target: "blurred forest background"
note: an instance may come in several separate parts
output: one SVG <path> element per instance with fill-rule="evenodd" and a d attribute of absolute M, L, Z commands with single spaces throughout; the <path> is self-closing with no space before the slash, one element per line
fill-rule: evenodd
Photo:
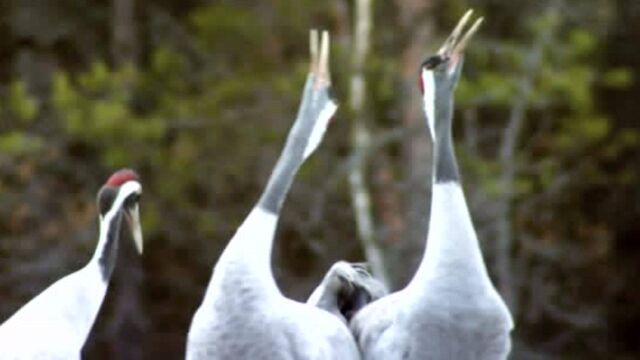
<path fill-rule="evenodd" d="M 87 359 L 182 359 L 188 323 L 200 301 L 218 255 L 257 200 L 292 124 L 308 67 L 308 30 L 313 27 L 330 29 L 333 38 L 331 61 L 336 97 L 342 104 L 319 150 L 301 170 L 284 207 L 275 244 L 274 271 L 285 295 L 304 300 L 331 264 L 340 259 L 370 261 L 373 271 L 394 289 L 401 288 L 415 271 L 427 230 L 431 150 L 420 105 L 417 77 L 420 60 L 435 51 L 466 9 L 472 6 L 486 21 L 468 49 L 463 76 L 456 95 L 455 136 L 467 197 L 491 274 L 515 316 L 513 359 L 633 359 L 640 357 L 640 288 L 637 280 L 640 270 L 640 134 L 637 129 L 640 94 L 640 4 L 637 0 L 531 1 L 483 0 L 326 0 L 180 0 L 63 0 L 1 0 L 0 5 L 0 322 L 55 280 L 87 263 L 97 242 L 96 193 L 111 171 L 130 166 L 141 174 L 144 193 L 141 208 L 146 248 L 143 258 L 132 255 L 130 241 L 125 241 L 109 294 L 84 353 Z"/>

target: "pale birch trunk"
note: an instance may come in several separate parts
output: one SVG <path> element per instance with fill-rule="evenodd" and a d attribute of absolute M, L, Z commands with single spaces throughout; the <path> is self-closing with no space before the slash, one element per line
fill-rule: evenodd
<path fill-rule="evenodd" d="M 357 0 L 355 4 L 354 21 L 354 29 L 351 58 L 352 70 L 350 81 L 349 103 L 353 117 L 351 140 L 353 153 L 362 154 L 360 159 L 350 168 L 348 176 L 351 198 L 357 226 L 358 236 L 362 244 L 367 261 L 374 276 L 388 285 L 387 273 L 383 253 L 376 235 L 371 205 L 371 195 L 365 180 L 365 163 L 364 158 L 368 155 L 371 138 L 371 134 L 366 122 L 366 108 L 365 97 L 367 84 L 364 73 L 364 64 L 369 51 L 372 22 L 372 0 Z"/>

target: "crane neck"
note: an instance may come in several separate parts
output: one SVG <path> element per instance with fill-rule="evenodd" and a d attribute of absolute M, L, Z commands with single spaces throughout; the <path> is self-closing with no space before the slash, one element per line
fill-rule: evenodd
<path fill-rule="evenodd" d="M 255 207 L 240 227 L 216 264 L 210 287 L 214 293 L 222 286 L 227 293 L 233 289 L 252 292 L 259 295 L 249 298 L 262 298 L 261 295 L 279 293 L 271 269 L 271 258 L 274 236 L 278 218 L 287 194 L 299 169 L 305 160 L 317 147 L 321 141 L 330 118 L 338 107 L 330 97 L 330 88 L 328 84 L 321 84 L 318 88 L 314 74 L 308 74 L 300 106 L 296 118 L 288 135 L 283 149 L 270 176 L 264 191 Z M 236 298 L 249 299 L 245 294 L 238 293 Z M 237 289 L 236 284 L 245 284 Z"/>
<path fill-rule="evenodd" d="M 290 134 L 262 195 L 257 204 L 238 229 L 216 264 L 211 284 L 207 293 L 218 293 L 223 292 L 230 296 L 236 295 L 237 301 L 260 300 L 266 295 L 280 294 L 273 276 L 271 265 L 272 250 L 277 221 L 284 201 L 295 176 L 303 161 L 304 145 L 300 139 Z M 254 296 L 247 296 L 250 291 Z"/>
<path fill-rule="evenodd" d="M 432 187 L 432 195 L 429 227 L 425 252 L 419 268 L 411 282 L 409 287 L 422 289 L 432 287 L 438 287 L 469 292 L 481 291 L 492 286 L 486 269 L 477 237 L 468 209 L 462 188 L 458 182 L 436 182 Z"/>
<path fill-rule="evenodd" d="M 99 238 L 97 247 L 90 263 L 95 263 L 99 270 L 103 282 L 108 283 L 114 270 L 117 258 L 119 243 L 119 239 L 121 235 L 123 212 L 124 211 L 120 210 L 114 213 L 113 217 L 101 218 L 99 225 Z"/>
<path fill-rule="evenodd" d="M 313 87 L 314 79 L 310 74 L 306 82 L 300 107 L 292 128 L 289 132 L 283 149 L 270 176 L 266 186 L 257 204 L 238 229 L 218 261 L 207 293 L 217 293 L 221 291 L 227 295 L 235 291 L 250 291 L 259 295 L 249 298 L 261 298 L 261 295 L 279 293 L 271 270 L 271 257 L 274 237 L 278 218 L 287 194 L 299 169 L 310 152 L 308 146 L 318 119 L 317 102 Z M 245 301 L 248 297 L 238 292 L 236 299 Z"/>
<path fill-rule="evenodd" d="M 265 211 L 275 214 L 279 214 L 291 186 L 294 178 L 304 160 L 303 155 L 305 143 L 296 138 L 292 139 L 290 136 L 273 170 L 266 186 L 258 202 L 258 206 Z"/>
<path fill-rule="evenodd" d="M 307 78 L 303 92 L 302 100 L 295 120 L 289 132 L 283 149 L 258 203 L 259 207 L 267 211 L 275 214 L 279 213 L 296 174 L 298 170 L 310 152 L 309 144 L 319 115 L 316 108 L 318 98 L 317 93 L 313 87 L 314 77 L 311 73 Z"/>
<path fill-rule="evenodd" d="M 453 86 L 441 86 L 436 89 L 433 114 L 435 115 L 433 142 L 434 152 L 432 166 L 431 200 L 429 225 L 424 256 L 416 274 L 410 283 L 409 288 L 423 289 L 432 286 L 470 290 L 478 286 L 491 286 L 484 263 L 478 241 L 460 182 L 460 176 L 454 150 L 452 134 L 453 110 Z"/>
<path fill-rule="evenodd" d="M 272 247 L 278 218 L 276 214 L 267 211 L 258 206 L 253 209 L 240 226 L 216 263 L 211 281 L 208 287 L 205 301 L 221 296 L 233 298 L 237 301 L 262 301 L 267 296 L 280 293 L 272 273 L 271 262 Z"/>
<path fill-rule="evenodd" d="M 455 154 L 452 133 L 453 107 L 453 100 L 451 96 L 441 96 L 436 98 L 436 102 L 435 114 L 436 118 L 435 127 L 435 134 L 432 135 L 434 152 L 433 159 L 433 180 L 435 183 L 460 182 L 460 176 L 457 162 Z"/>

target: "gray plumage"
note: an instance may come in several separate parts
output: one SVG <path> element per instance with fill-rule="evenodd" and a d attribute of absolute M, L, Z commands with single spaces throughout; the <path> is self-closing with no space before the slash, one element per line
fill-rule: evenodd
<path fill-rule="evenodd" d="M 451 133 L 454 89 L 461 71 L 464 46 L 480 25 L 478 20 L 460 41 L 460 33 L 470 15 L 469 11 L 459 23 L 438 54 L 426 60 L 421 69 L 421 81 L 424 86 L 423 98 L 428 127 L 434 142 L 434 156 L 430 223 L 426 249 L 420 267 L 407 287 L 368 305 L 355 316 L 350 325 L 362 353 L 363 360 L 419 360 L 430 359 L 437 360 L 464 359 L 491 360 L 506 358 L 510 350 L 510 332 L 513 326 L 510 313 L 494 287 L 488 275 L 459 180 Z"/>
<path fill-rule="evenodd" d="M 193 318 L 187 340 L 187 359 L 319 359 L 359 359 L 359 354 L 354 340 L 347 327 L 335 317 L 321 309 L 285 298 L 280 292 L 274 280 L 270 263 L 273 240 L 280 209 L 295 175 L 305 159 L 316 149 L 337 106 L 329 96 L 330 82 L 328 67 L 328 34 L 324 32 L 320 51 L 318 51 L 317 33 L 312 31 L 311 42 L 312 63 L 297 118 L 287 138 L 285 146 L 265 189 L 258 203 L 239 228 L 223 252 L 215 267 L 203 301 Z"/>
<path fill-rule="evenodd" d="M 295 122 L 291 130 L 291 134 L 297 134 L 288 137 L 284 148 L 261 197 L 258 202 L 258 206 L 270 212 L 275 214 L 279 213 L 293 180 L 293 177 L 303 162 L 305 157 L 305 152 L 313 130 L 317 123 L 313 120 L 318 118 L 325 106 L 333 101 L 330 97 L 329 88 L 315 89 L 316 75 L 312 73 L 308 75 L 303 94 L 303 99 L 297 114 Z"/>

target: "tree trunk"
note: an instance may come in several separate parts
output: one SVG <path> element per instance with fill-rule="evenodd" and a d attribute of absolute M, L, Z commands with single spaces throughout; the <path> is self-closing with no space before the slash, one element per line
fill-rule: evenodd
<path fill-rule="evenodd" d="M 135 20 L 135 6 L 136 2 L 133 0 L 112 0 L 112 37 L 111 48 L 113 61 L 116 67 L 122 67 L 136 64 L 137 56 L 137 46 Z"/>
<path fill-rule="evenodd" d="M 371 205 L 371 195 L 365 180 L 365 160 L 370 150 L 371 133 L 367 126 L 365 98 L 366 90 L 366 80 L 364 74 L 364 63 L 369 51 L 372 16 L 372 0 L 357 0 L 355 4 L 354 21 L 354 29 L 351 58 L 352 70 L 350 81 L 349 103 L 353 118 L 353 122 L 351 138 L 353 152 L 359 155 L 358 159 L 350 169 L 348 177 L 353 208 L 356 220 L 358 235 L 363 247 L 369 265 L 374 276 L 384 283 L 388 284 L 386 267 L 384 261 L 384 257 L 378 240 L 376 236 Z"/>

